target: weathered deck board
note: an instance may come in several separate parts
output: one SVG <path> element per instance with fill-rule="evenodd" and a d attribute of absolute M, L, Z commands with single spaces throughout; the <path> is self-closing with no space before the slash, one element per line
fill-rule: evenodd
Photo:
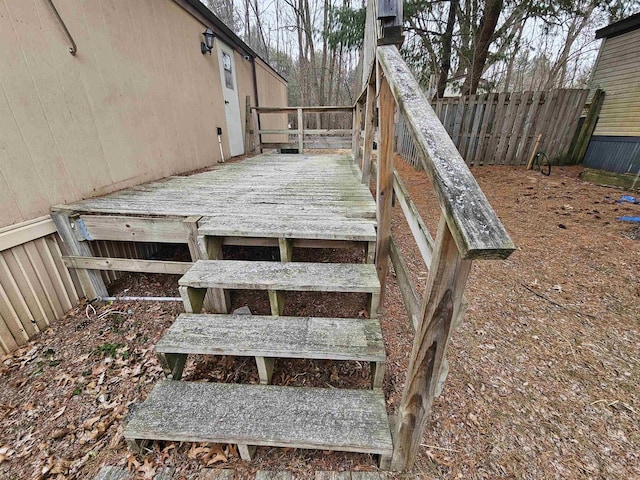
<path fill-rule="evenodd" d="M 374 361 L 385 362 L 385 352 L 379 322 L 375 320 L 339 318 L 287 317 L 229 315 L 181 314 L 167 331 L 156 345 L 156 351 L 162 353 L 257 356 L 268 357 Z"/>
<path fill-rule="evenodd" d="M 297 216 L 291 217 L 284 216 L 276 217 L 249 217 L 236 215 L 223 217 L 206 217 L 200 220 L 198 230 L 201 235 L 220 236 L 285 238 L 296 239 L 314 239 L 360 241 L 376 241 L 375 221 L 327 221 L 322 218 L 303 219 Z"/>
<path fill-rule="evenodd" d="M 286 263 L 226 260 L 199 260 L 179 281 L 179 285 L 194 288 L 216 288 L 293 291 L 304 291 L 380 293 L 380 284 L 374 264 L 346 264 L 324 263 L 290 262 Z"/>
<path fill-rule="evenodd" d="M 289 387 L 171 381 L 163 381 L 156 385 L 147 399 L 132 412 L 124 433 L 125 438 L 133 440 L 165 440 L 198 442 L 231 443 L 251 445 L 336 450 L 389 455 L 393 449 L 386 410 L 385 396 L 381 390 L 360 390 Z"/>
<path fill-rule="evenodd" d="M 107 195 L 53 208 L 59 210 L 113 215 L 176 216 L 226 216 L 259 215 L 266 218 L 295 217 L 318 217 L 330 223 L 352 218 L 375 218 L 375 203 L 368 189 L 358 181 L 358 176 L 349 155 L 261 155 L 234 163 L 219 165 L 208 171 L 188 176 L 177 176 L 141 185 Z M 101 219 L 91 217 L 95 222 Z"/>

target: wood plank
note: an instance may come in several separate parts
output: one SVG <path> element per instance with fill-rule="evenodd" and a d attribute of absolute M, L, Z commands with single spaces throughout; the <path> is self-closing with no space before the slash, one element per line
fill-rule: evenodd
<path fill-rule="evenodd" d="M 424 169 L 428 174 L 459 249 L 464 258 L 507 258 L 515 248 L 505 229 L 433 111 L 411 72 L 394 46 L 378 46 L 379 59 L 397 103 L 404 114 L 416 145 L 420 151 Z"/>
<path fill-rule="evenodd" d="M 256 473 L 255 480 L 292 480 L 293 478 L 292 472 L 288 471 L 267 471 L 261 470 Z"/>
<path fill-rule="evenodd" d="M 223 469 L 209 468 L 205 468 L 200 470 L 199 476 L 196 478 L 199 480 L 234 480 L 235 476 L 234 473 L 236 472 L 232 469 Z"/>
<path fill-rule="evenodd" d="M 372 156 L 374 133 L 374 127 L 375 118 L 374 113 L 376 98 L 375 85 L 368 84 L 366 88 L 365 126 L 364 137 L 364 144 L 362 166 L 362 183 L 369 187 L 371 170 Z"/>
<path fill-rule="evenodd" d="M 342 472 L 332 471 L 317 471 L 315 475 L 315 480 L 352 480 L 351 472 L 346 471 Z"/>
<path fill-rule="evenodd" d="M 369 264 L 349 264 L 293 262 L 288 263 L 227 260 L 200 260 L 179 280 L 179 285 L 200 288 L 250 289 L 261 290 L 307 291 L 380 293 L 380 285 L 374 266 Z"/>
<path fill-rule="evenodd" d="M 380 144 L 378 154 L 378 160 L 376 168 L 376 197 L 378 230 L 377 231 L 377 249 L 375 265 L 382 288 L 380 300 L 380 306 L 384 300 L 385 285 L 388 268 L 389 247 L 391 231 L 392 203 L 393 195 L 393 147 L 395 104 L 389 83 L 389 79 L 381 76 L 383 72 L 379 72 L 379 122 Z"/>
<path fill-rule="evenodd" d="M 135 272 L 152 273 L 175 274 L 183 275 L 190 269 L 193 264 L 188 262 L 165 261 L 153 260 L 143 260 L 119 258 L 97 257 L 71 256 L 62 256 L 63 264 L 69 268 L 78 269 L 107 270 L 110 271 Z"/>
<path fill-rule="evenodd" d="M 375 221 L 329 221 L 323 218 L 304 218 L 288 216 L 256 217 L 249 217 L 238 215 L 228 215 L 230 216 L 203 217 L 199 224 L 198 230 L 201 235 L 232 237 L 241 237 L 307 239 L 341 240 L 354 241 L 371 241 L 376 239 Z"/>
<path fill-rule="evenodd" d="M 132 412 L 124 433 L 125 439 L 144 440 L 166 440 L 196 442 L 231 443 L 251 445 L 336 450 L 388 455 L 392 449 L 384 395 L 381 390 L 355 390 L 210 383 L 164 381 L 156 385 L 146 400 Z"/>
<path fill-rule="evenodd" d="M 374 362 L 385 362 L 385 350 L 378 320 L 335 318 L 303 317 L 289 317 L 195 314 L 181 314 L 154 347 L 158 353 L 170 353 L 212 355 L 227 355 L 345 360 L 356 360 Z"/>
<path fill-rule="evenodd" d="M 412 468 L 419 450 L 425 428 L 429 420 L 430 412 L 445 355 L 452 322 L 459 314 L 464 291 L 472 262 L 462 257 L 447 224 L 446 218 L 442 216 L 439 224 L 434 256 L 424 299 L 420 324 L 417 328 L 401 403 L 399 407 L 394 440 L 394 449 L 391 468 L 400 470 Z"/>
<path fill-rule="evenodd" d="M 334 113 L 339 112 L 352 112 L 354 106 L 306 106 L 301 109 L 306 113 L 317 113 L 330 112 Z M 296 113 L 299 107 L 252 107 L 252 109 L 261 114 L 270 113 Z"/>
<path fill-rule="evenodd" d="M 394 190 L 397 200 L 400 205 L 422 257 L 426 267 L 429 268 L 431 261 L 434 241 L 416 206 L 413 202 L 405 185 L 397 171 L 394 171 Z"/>
<path fill-rule="evenodd" d="M 53 210 L 51 216 L 56 226 L 62 241 L 60 245 L 61 250 L 67 255 L 80 256 L 92 256 L 90 248 L 85 242 L 81 242 L 76 239 L 75 235 L 68 212 L 64 211 L 57 211 Z M 101 277 L 99 272 L 90 270 L 82 270 L 78 269 L 76 273 L 81 285 L 84 295 L 89 299 L 108 295 L 106 287 Z"/>
<path fill-rule="evenodd" d="M 81 215 L 76 224 L 85 240 L 135 241 L 140 242 L 176 243 L 187 243 L 187 234 L 183 225 L 183 218 L 150 218 L 113 215 Z"/>
<path fill-rule="evenodd" d="M 393 237 L 391 237 L 390 256 L 396 276 L 397 283 L 403 299 L 404 304 L 410 319 L 414 332 L 418 325 L 420 313 L 420 298 L 414 285 L 407 265 L 402 254 Z"/>
<path fill-rule="evenodd" d="M 129 472 L 124 468 L 115 466 L 106 466 L 102 467 L 95 478 L 95 480 L 132 480 L 135 478 L 133 474 Z"/>

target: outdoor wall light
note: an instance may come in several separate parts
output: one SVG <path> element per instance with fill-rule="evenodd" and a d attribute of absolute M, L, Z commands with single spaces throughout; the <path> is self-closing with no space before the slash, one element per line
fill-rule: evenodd
<path fill-rule="evenodd" d="M 208 52 L 211 56 L 212 47 L 213 49 L 213 44 L 214 34 L 212 30 L 208 28 L 206 28 L 206 30 L 201 34 L 204 36 L 205 42 L 201 42 L 201 53 L 204 54 Z"/>

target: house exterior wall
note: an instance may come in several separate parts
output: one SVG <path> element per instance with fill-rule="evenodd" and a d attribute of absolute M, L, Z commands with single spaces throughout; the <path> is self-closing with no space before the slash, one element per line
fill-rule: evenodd
<path fill-rule="evenodd" d="M 637 173 L 640 169 L 640 54 L 640 28 L 636 30 L 603 40 L 591 80 L 592 91 L 598 88 L 604 89 L 605 95 L 596 126 L 583 161 L 586 166 L 618 173 Z"/>

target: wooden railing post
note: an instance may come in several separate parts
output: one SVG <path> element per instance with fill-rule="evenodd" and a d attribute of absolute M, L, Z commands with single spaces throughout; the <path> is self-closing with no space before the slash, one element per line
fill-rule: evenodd
<path fill-rule="evenodd" d="M 376 94 L 375 85 L 369 84 L 368 83 L 366 96 L 365 117 L 364 146 L 362 164 L 362 183 L 369 186 L 371 172 L 372 152 L 373 147 L 374 127 L 375 117 L 374 112 L 376 100 Z"/>
<path fill-rule="evenodd" d="M 362 106 L 358 101 L 354 107 L 353 114 L 353 122 L 352 145 L 352 152 L 354 159 L 355 164 L 359 166 L 360 156 L 360 141 L 361 135 L 362 113 Z"/>
<path fill-rule="evenodd" d="M 448 342 L 452 321 L 459 312 L 472 261 L 463 260 L 443 214 L 440 221 L 436 238 L 434 254 L 430 269 L 427 287 L 422 307 L 422 316 L 417 328 L 402 399 L 398 412 L 395 429 L 394 450 L 391 466 L 393 470 L 411 469 L 415 461 L 429 416 Z"/>
<path fill-rule="evenodd" d="M 380 101 L 379 113 L 380 143 L 378 151 L 379 158 L 376 170 L 376 195 L 378 228 L 377 233 L 376 267 L 381 285 L 380 307 L 382 306 L 385 292 L 385 284 L 388 267 L 390 248 L 391 213 L 393 192 L 393 148 L 395 101 L 388 82 L 383 76 L 379 81 Z"/>
<path fill-rule="evenodd" d="M 298 130 L 298 146 L 299 154 L 303 154 L 304 144 L 304 121 L 303 110 L 300 106 L 298 109 L 297 107 Z"/>

